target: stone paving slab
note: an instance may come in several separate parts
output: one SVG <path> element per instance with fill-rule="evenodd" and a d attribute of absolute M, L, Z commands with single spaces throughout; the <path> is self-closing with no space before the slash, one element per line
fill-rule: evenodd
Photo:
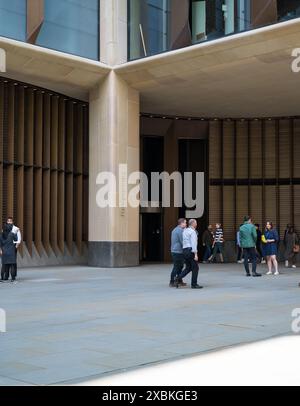
<path fill-rule="evenodd" d="M 176 359 L 239 344 L 262 340 L 277 336 L 291 334 L 292 310 L 300 307 L 300 271 L 282 269 L 281 277 L 246 278 L 240 265 L 202 265 L 199 279 L 206 289 L 198 291 L 188 289 L 169 289 L 168 284 L 170 266 L 157 264 L 125 269 L 99 269 L 84 267 L 62 267 L 19 270 L 19 284 L 0 284 L 0 307 L 7 312 L 7 333 L 0 335 L 0 385 L 48 385 L 87 380 L 91 377 L 114 373 L 144 365 Z M 261 267 L 260 271 L 266 273 L 266 267 Z"/>

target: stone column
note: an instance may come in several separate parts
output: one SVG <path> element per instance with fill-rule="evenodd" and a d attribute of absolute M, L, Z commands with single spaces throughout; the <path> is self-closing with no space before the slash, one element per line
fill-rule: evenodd
<path fill-rule="evenodd" d="M 100 5 L 100 61 L 112 66 L 127 62 L 127 0 L 101 0 Z"/>
<path fill-rule="evenodd" d="M 103 267 L 116 267 L 137 266 L 139 262 L 139 208 L 119 208 L 119 196 L 117 191 L 117 207 L 100 208 L 97 204 L 96 197 L 100 187 L 97 183 L 99 173 L 108 171 L 118 175 L 120 164 L 128 164 L 128 174 L 139 170 L 140 164 L 139 143 L 140 137 L 139 130 L 140 114 L 139 93 L 128 86 L 113 70 L 96 89 L 91 92 L 90 97 L 90 169 L 89 214 L 89 265 Z"/>

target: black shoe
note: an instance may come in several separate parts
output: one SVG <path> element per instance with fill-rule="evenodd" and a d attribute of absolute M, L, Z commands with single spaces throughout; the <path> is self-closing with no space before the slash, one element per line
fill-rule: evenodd
<path fill-rule="evenodd" d="M 176 288 L 176 283 L 174 282 L 170 282 L 169 287 L 172 288 Z"/>
<path fill-rule="evenodd" d="M 194 289 L 203 289 L 203 286 L 197 285 L 195 285 L 190 288 Z"/>
<path fill-rule="evenodd" d="M 251 277 L 251 274 L 249 273 L 246 274 L 247 277 Z"/>
<path fill-rule="evenodd" d="M 258 273 L 253 273 L 252 276 L 255 277 L 262 277 L 262 275 Z"/>

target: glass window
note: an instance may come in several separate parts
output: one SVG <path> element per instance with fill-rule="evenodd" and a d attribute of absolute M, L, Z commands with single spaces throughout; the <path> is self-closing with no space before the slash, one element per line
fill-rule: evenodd
<path fill-rule="evenodd" d="M 0 35 L 6 37 L 18 40 L 25 41 L 26 39 L 26 0 L 0 0 Z"/>
<path fill-rule="evenodd" d="M 279 21 L 284 21 L 295 18 L 300 17 L 300 1 L 298 0 L 279 0 L 277 1 L 278 5 L 278 15 Z"/>
<path fill-rule="evenodd" d="M 159 53 L 168 50 L 168 24 L 169 4 L 169 0 L 129 0 L 130 26 L 130 32 L 129 36 L 130 42 L 130 59 L 134 59 Z"/>
<path fill-rule="evenodd" d="M 211 40 L 287 20 L 300 17 L 300 0 L 129 0 L 129 60 L 135 59 Z"/>
<path fill-rule="evenodd" d="M 44 21 L 36 41 L 36 45 L 42 46 L 84 57 L 97 60 L 99 59 L 99 0 L 45 0 Z"/>
<path fill-rule="evenodd" d="M 191 34 L 189 24 L 190 0 L 129 0 L 129 59 L 131 60 L 160 53 L 169 50 L 180 48 L 191 44 Z"/>

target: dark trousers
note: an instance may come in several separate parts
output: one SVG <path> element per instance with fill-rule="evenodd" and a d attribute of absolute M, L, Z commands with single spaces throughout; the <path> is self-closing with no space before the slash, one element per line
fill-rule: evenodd
<path fill-rule="evenodd" d="M 257 245 L 256 247 L 257 255 L 258 260 L 260 260 L 260 262 L 263 258 L 262 250 L 261 245 Z"/>
<path fill-rule="evenodd" d="M 203 259 L 204 262 L 207 262 L 210 257 L 211 257 L 212 253 L 212 246 L 208 245 L 205 246 L 205 251 Z"/>
<path fill-rule="evenodd" d="M 294 252 L 291 252 L 288 257 L 287 259 L 289 263 L 289 265 L 292 264 L 292 265 L 296 265 L 297 263 L 297 256 L 298 254 Z"/>
<path fill-rule="evenodd" d="M 179 275 L 179 280 L 184 279 L 188 274 L 192 272 L 192 280 L 191 284 L 192 286 L 196 286 L 198 282 L 199 265 L 198 264 L 195 260 L 195 254 L 193 253 L 191 248 L 189 248 L 183 250 L 183 254 L 186 266 L 185 270 Z"/>
<path fill-rule="evenodd" d="M 171 283 L 174 283 L 176 278 L 179 278 L 179 277 L 182 272 L 184 265 L 184 258 L 183 254 L 173 253 L 172 252 L 173 265 L 173 269 L 171 275 Z M 178 280 L 181 281 L 180 279 Z"/>
<path fill-rule="evenodd" d="M 9 275 L 11 275 L 11 279 L 14 280 L 16 279 L 17 273 L 17 264 L 5 264 L 7 265 L 2 265 L 1 272 L 1 280 L 7 281 L 9 279 Z"/>
<path fill-rule="evenodd" d="M 252 265 L 252 274 L 256 274 L 257 258 L 256 248 L 254 247 L 252 248 L 245 248 L 243 249 L 244 253 L 244 266 L 247 273 L 248 274 L 250 273 L 249 264 L 249 259 Z"/>

